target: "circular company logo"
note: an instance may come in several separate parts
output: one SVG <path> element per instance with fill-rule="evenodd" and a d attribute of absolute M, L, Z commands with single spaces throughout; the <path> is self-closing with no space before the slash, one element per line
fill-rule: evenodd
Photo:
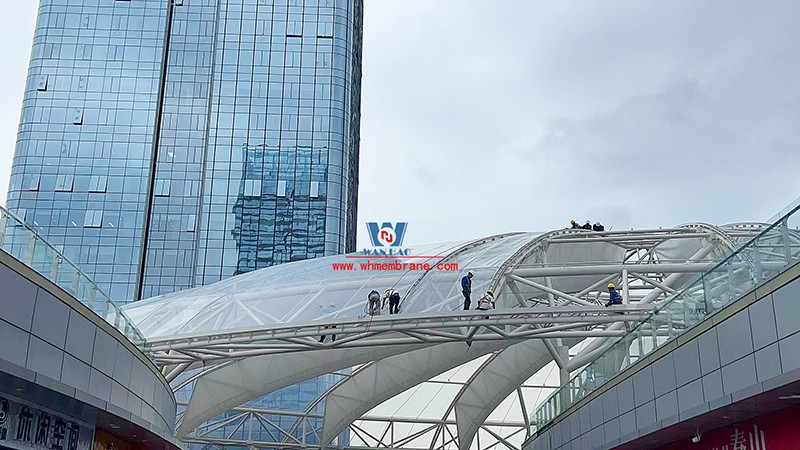
<path fill-rule="evenodd" d="M 385 246 L 388 246 L 394 243 L 396 239 L 396 235 L 393 229 L 387 227 L 381 229 L 378 236 L 380 243 Z"/>
<path fill-rule="evenodd" d="M 6 422 L 8 416 L 9 410 L 9 404 L 7 400 L 3 398 L 0 398 L 0 424 L 2 424 Z"/>

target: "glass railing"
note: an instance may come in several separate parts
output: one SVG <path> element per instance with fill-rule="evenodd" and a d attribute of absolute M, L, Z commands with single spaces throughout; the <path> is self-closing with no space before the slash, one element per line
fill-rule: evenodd
<path fill-rule="evenodd" d="M 34 230 L 13 214 L 0 207 L 0 247 L 4 251 L 25 264 L 70 294 L 119 331 L 138 348 L 145 353 L 145 341 L 142 335 L 130 320 L 106 294 L 73 263 Z"/>
<path fill-rule="evenodd" d="M 775 219 L 771 225 L 723 259 L 710 265 L 706 270 L 657 306 L 653 313 L 620 338 L 599 357 L 577 373 L 568 384 L 555 391 L 534 413 L 531 421 L 539 430 L 573 405 L 651 352 L 683 333 L 800 260 L 800 205 L 795 204 L 791 209 Z"/>

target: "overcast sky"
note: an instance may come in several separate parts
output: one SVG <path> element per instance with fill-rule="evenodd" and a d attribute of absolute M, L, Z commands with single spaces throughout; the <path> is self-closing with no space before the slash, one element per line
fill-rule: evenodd
<path fill-rule="evenodd" d="M 541 231 L 567 226 L 569 219 L 600 221 L 615 228 L 665 227 L 697 220 L 713 223 L 766 220 L 800 195 L 800 2 L 689 1 L 633 2 L 426 0 L 366 0 L 363 66 L 359 246 L 369 245 L 364 221 L 409 221 L 406 245 L 472 238 L 516 230 Z M 4 9 L 0 22 L 2 72 L 0 96 L 0 186 L 6 191 L 37 4 L 34 0 L 22 0 Z"/>

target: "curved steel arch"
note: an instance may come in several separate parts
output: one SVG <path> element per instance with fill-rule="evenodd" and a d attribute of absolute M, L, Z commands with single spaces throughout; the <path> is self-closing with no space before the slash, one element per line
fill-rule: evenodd
<path fill-rule="evenodd" d="M 469 250 L 486 243 L 491 242 L 497 239 L 501 239 L 522 234 L 521 232 L 512 232 L 510 233 L 504 233 L 495 235 L 480 239 L 477 239 L 469 242 L 456 249 L 443 257 L 440 262 L 443 263 L 452 262 L 455 257 Z M 412 284 L 403 300 L 410 297 L 415 294 L 418 287 L 432 271 L 433 267 L 427 270 Z"/>
<path fill-rule="evenodd" d="M 543 242 L 552 237 L 568 233 L 574 233 L 578 231 L 570 229 L 568 230 L 557 230 L 541 234 L 533 239 L 523 246 L 503 263 L 493 278 L 490 283 L 490 288 L 499 295 L 505 285 L 504 278 L 507 271 L 512 267 L 528 259 L 536 249 L 540 249 Z"/>

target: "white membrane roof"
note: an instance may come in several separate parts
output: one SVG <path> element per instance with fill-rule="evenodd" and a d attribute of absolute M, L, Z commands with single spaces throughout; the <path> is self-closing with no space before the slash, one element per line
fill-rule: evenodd
<path fill-rule="evenodd" d="M 462 310 L 460 279 L 468 271 L 473 271 L 473 309 L 480 294 L 490 287 L 500 291 L 497 308 L 520 307 L 520 297 L 547 305 L 548 297 L 541 285 L 600 304 L 609 273 L 585 271 L 567 276 L 530 277 L 532 284 L 517 283 L 515 295 L 500 281 L 514 271 L 595 267 L 667 262 L 682 263 L 703 252 L 702 261 L 711 261 L 730 251 L 736 240 L 749 234 L 757 225 L 731 237 L 734 230 L 694 223 L 673 229 L 680 238 L 667 237 L 668 230 L 644 230 L 603 234 L 566 230 L 543 233 L 511 233 L 470 241 L 410 247 L 408 255 L 396 258 L 370 258 L 370 262 L 429 263 L 431 270 L 364 270 L 360 265 L 368 260 L 360 253 L 293 262 L 240 275 L 210 285 L 160 296 L 128 305 L 123 309 L 149 341 L 183 335 L 199 335 L 364 316 L 369 291 L 393 288 L 402 294 L 401 314 L 432 313 Z M 425 420 L 458 421 L 459 449 L 467 450 L 483 424 L 498 420 L 519 427 L 558 381 L 558 369 L 540 339 L 475 343 L 470 347 L 457 343 L 368 348 L 331 348 L 291 354 L 258 356 L 237 360 L 197 378 L 178 434 L 185 435 L 216 415 L 265 394 L 326 373 L 353 367 L 358 368 L 327 392 L 321 436 L 325 444 L 352 423 L 373 415 Z M 578 349 L 588 341 L 577 339 L 563 343 Z M 334 270 L 334 264 L 353 264 L 353 270 Z M 631 295 L 647 295 L 647 286 L 631 290 Z M 457 265 L 457 270 L 438 270 L 436 264 Z M 680 273 L 680 281 L 693 275 Z"/>

